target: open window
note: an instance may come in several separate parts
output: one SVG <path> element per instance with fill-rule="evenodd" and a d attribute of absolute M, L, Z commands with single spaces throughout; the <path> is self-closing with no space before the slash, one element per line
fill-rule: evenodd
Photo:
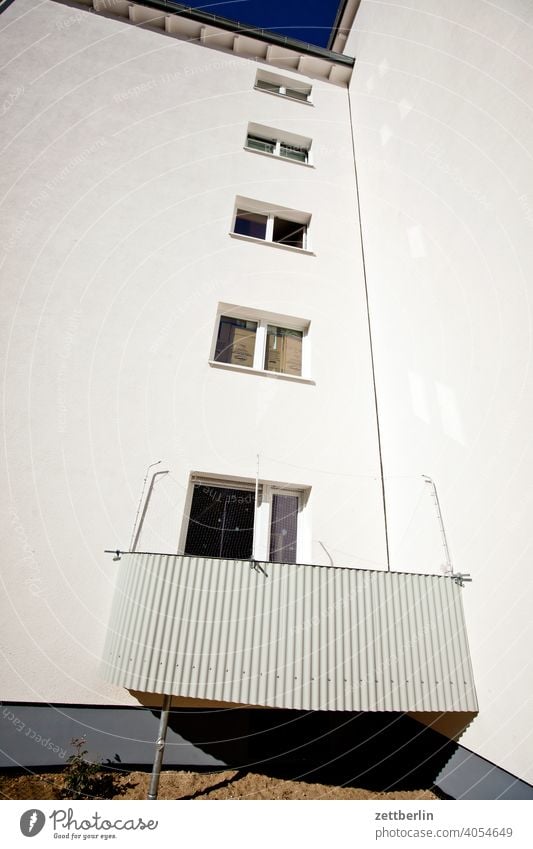
<path fill-rule="evenodd" d="M 233 235 L 260 240 L 269 243 L 306 251 L 310 251 L 309 227 L 311 216 L 306 213 L 281 207 L 275 207 L 262 202 L 244 198 L 237 198 L 232 230 Z"/>
<path fill-rule="evenodd" d="M 272 241 L 279 244 L 283 244 L 302 249 L 306 247 L 307 229 L 307 225 L 279 216 L 274 216 L 272 226 Z"/>
<path fill-rule="evenodd" d="M 185 538 L 184 553 L 191 556 L 210 558 L 253 559 L 272 562 L 293 563 L 301 562 L 302 541 L 305 531 L 303 513 L 307 497 L 307 492 L 261 481 L 257 487 L 258 498 L 257 504 L 255 483 L 250 481 L 228 481 L 194 475 L 191 482 L 184 531 Z"/>

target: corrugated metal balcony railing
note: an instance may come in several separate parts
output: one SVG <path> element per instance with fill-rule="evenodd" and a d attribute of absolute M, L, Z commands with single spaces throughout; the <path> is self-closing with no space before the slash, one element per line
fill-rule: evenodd
<path fill-rule="evenodd" d="M 113 683 L 131 690 L 261 706 L 310 710 L 361 711 L 478 711 L 466 634 L 460 586 L 450 577 L 300 565 L 211 559 L 188 556 L 135 553 L 122 556 L 103 661 L 104 676 Z"/>

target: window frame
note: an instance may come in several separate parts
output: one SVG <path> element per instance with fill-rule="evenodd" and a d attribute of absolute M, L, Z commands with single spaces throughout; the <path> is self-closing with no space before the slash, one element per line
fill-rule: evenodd
<path fill-rule="evenodd" d="M 315 384 L 310 375 L 311 371 L 310 332 L 311 322 L 303 319 L 235 305 L 220 303 L 218 306 L 210 352 L 209 365 L 217 367 L 280 379 L 285 379 Z M 230 363 L 215 359 L 216 355 L 221 321 L 225 318 L 240 320 L 256 323 L 253 359 L 252 366 L 235 363 Z M 268 331 L 268 326 L 274 326 L 286 330 L 296 331 L 302 333 L 301 344 L 301 373 L 297 375 L 290 372 L 280 371 L 280 372 L 265 368 Z"/>
<path fill-rule="evenodd" d="M 302 103 L 313 106 L 312 93 L 313 95 L 313 87 L 311 83 L 288 77 L 272 73 L 270 71 L 258 70 L 256 76 L 254 84 L 254 90 L 269 94 L 289 100 L 296 103 Z M 264 87 L 260 85 L 262 82 L 271 88 Z"/>
<path fill-rule="evenodd" d="M 253 546 L 251 560 L 268 563 L 277 561 L 269 561 L 272 530 L 273 506 L 273 495 L 298 496 L 298 507 L 296 545 L 296 559 L 294 565 L 309 562 L 311 541 L 309 505 L 311 486 L 264 480 L 260 478 L 258 482 L 258 502 L 255 506 L 254 517 Z M 237 489 L 249 492 L 255 492 L 255 481 L 249 478 L 229 476 L 216 476 L 209 473 L 191 472 L 185 498 L 178 550 L 179 554 L 192 557 L 198 557 L 202 555 L 189 555 L 185 553 L 192 504 L 195 486 Z"/>
<path fill-rule="evenodd" d="M 235 201 L 230 234 L 233 238 L 264 244 L 287 250 L 314 255 L 311 246 L 311 214 L 296 210 L 274 205 L 248 198 L 238 196 Z M 274 240 L 275 219 L 304 227 L 304 232 L 301 247 Z M 245 219 L 239 213 L 262 216 L 266 219 L 265 234 L 264 238 L 237 232 L 236 229 L 239 218 Z"/>
<path fill-rule="evenodd" d="M 312 139 L 298 134 L 287 132 L 271 127 L 250 122 L 247 127 L 244 145 L 244 149 L 249 152 L 308 167 L 313 167 L 312 154 Z M 284 148 L 291 149 L 305 155 L 304 159 L 295 158 L 282 152 Z M 255 139 L 266 146 L 264 150 L 249 144 L 249 139 Z M 266 150 L 267 146 L 271 146 L 273 150 Z"/>

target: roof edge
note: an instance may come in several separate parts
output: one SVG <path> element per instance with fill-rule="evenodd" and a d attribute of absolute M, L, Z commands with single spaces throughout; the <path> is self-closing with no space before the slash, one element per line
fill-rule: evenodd
<path fill-rule="evenodd" d="M 140 0 L 141 5 L 176 14 L 203 24 L 209 24 L 234 33 L 243 35 L 278 46 L 296 50 L 307 55 L 330 60 L 349 67 L 353 67 L 355 59 L 344 54 L 337 53 L 329 48 L 324 48 L 295 39 L 277 34 L 268 30 L 249 25 L 179 3 L 174 0 Z"/>
<path fill-rule="evenodd" d="M 335 53 L 335 55 L 340 55 L 337 51 L 344 47 L 360 5 L 361 0 L 341 0 L 338 8 L 336 17 L 328 40 L 327 49 Z"/>

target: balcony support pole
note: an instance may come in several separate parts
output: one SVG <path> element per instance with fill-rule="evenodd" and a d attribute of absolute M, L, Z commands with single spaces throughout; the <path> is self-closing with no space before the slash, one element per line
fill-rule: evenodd
<path fill-rule="evenodd" d="M 158 790 L 161 770 L 164 754 L 166 739 L 172 696 L 170 695 L 164 695 L 163 703 L 160 716 L 159 729 L 155 755 L 148 795 L 148 800 L 156 800 L 158 796 Z"/>

